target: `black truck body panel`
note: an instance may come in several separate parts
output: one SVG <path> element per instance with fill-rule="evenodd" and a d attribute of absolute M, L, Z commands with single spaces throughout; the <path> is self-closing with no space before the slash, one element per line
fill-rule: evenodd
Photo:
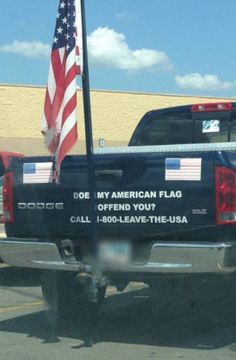
<path fill-rule="evenodd" d="M 100 238 L 126 238 L 131 240 L 140 239 L 147 241 L 160 240 L 168 240 L 211 241 L 222 240 L 220 235 L 222 226 L 218 228 L 215 223 L 214 178 L 214 171 L 215 165 L 228 166 L 235 169 L 236 157 L 236 152 L 200 152 L 195 153 L 155 153 L 111 155 L 95 155 L 96 184 L 98 195 L 96 200 L 98 221 L 97 230 Z M 59 239 L 70 238 L 76 242 L 89 237 L 90 224 L 89 219 L 88 180 L 87 175 L 86 156 L 68 156 L 64 161 L 61 171 L 61 184 L 23 184 L 23 163 L 46 162 L 50 161 L 49 157 L 13 159 L 12 166 L 14 176 L 14 224 L 6 224 L 7 235 L 17 237 L 36 237 L 48 239 Z M 165 158 L 190 158 L 202 158 L 202 174 L 201 181 L 165 181 Z M 53 209 L 37 208 L 37 204 L 63 204 L 63 208 Z M 224 237 L 233 238 L 235 233 L 233 226 Z M 103 206 L 110 205 L 124 206 L 121 211 Z M 27 204 L 28 208 L 21 208 L 20 204 Z M 134 198 L 129 198 L 132 193 L 134 191 Z M 124 196 L 128 196 L 128 198 L 116 198 Z M 85 195 L 85 199 L 79 199 Z"/>
<path fill-rule="evenodd" d="M 96 154 L 94 158 L 96 183 L 96 200 L 97 240 L 129 240 L 137 250 L 139 244 L 147 248 L 156 242 L 181 242 L 196 243 L 236 242 L 236 225 L 218 225 L 216 219 L 215 178 L 215 167 L 224 167 L 236 170 L 236 150 L 227 150 L 169 151 L 165 150 L 136 152 L 131 150 L 133 146 L 158 145 L 173 144 L 173 134 L 177 144 L 198 143 L 204 140 L 208 143 L 215 142 L 233 142 L 236 131 L 235 108 L 234 103 L 230 111 L 191 113 L 191 106 L 179 107 L 148 112 L 143 118 L 132 136 L 128 153 L 112 153 Z M 36 164 L 52 162 L 51 157 L 35 157 L 13 158 L 8 169 L 13 175 L 14 223 L 5 223 L 6 233 L 9 238 L 36 239 L 40 241 L 60 243 L 61 240 L 70 239 L 78 253 L 82 247 L 89 245 L 91 238 L 91 226 L 87 160 L 85 155 L 70 155 L 64 159 L 61 168 L 59 185 L 54 182 L 42 183 L 24 183 L 24 165 L 29 164 Z M 187 161 L 188 165 L 193 163 L 198 177 L 194 178 L 181 174 L 186 178 L 168 178 L 170 169 L 181 169 L 182 163 Z M 168 132 L 161 137 L 155 132 L 156 124 L 170 125 Z M 218 129 L 211 132 L 204 128 L 210 121 L 216 122 Z M 152 143 L 158 138 L 160 143 Z M 177 126 L 185 126 L 182 130 Z"/>

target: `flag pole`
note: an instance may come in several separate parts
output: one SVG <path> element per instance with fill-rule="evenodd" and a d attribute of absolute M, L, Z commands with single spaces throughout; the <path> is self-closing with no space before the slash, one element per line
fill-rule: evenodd
<path fill-rule="evenodd" d="M 83 54 L 83 65 L 82 80 L 83 94 L 84 116 L 85 125 L 86 147 L 87 154 L 88 174 L 88 178 L 90 198 L 90 216 L 92 228 L 91 233 L 92 247 L 95 252 L 96 250 L 96 217 L 95 200 L 96 184 L 95 180 L 94 157 L 93 135 L 92 126 L 91 103 L 90 98 L 90 94 L 89 71 L 88 62 L 87 39 L 86 26 L 85 5 L 84 0 L 81 0 L 81 10 L 82 32 Z"/>

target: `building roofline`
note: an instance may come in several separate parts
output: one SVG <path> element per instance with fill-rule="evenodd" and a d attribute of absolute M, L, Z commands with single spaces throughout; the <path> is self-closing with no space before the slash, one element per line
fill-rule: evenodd
<path fill-rule="evenodd" d="M 187 94 L 182 94 L 164 93 L 144 92 L 134 91 L 120 90 L 100 89 L 91 89 L 91 92 L 109 93 L 120 94 L 140 95 L 145 96 L 153 96 L 172 97 L 189 98 L 210 99 L 214 99 L 229 100 L 233 101 L 235 99 L 232 97 L 228 97 L 212 96 L 208 96 L 196 95 L 192 94 L 192 95 Z M 18 84 L 0 83 L 0 87 L 11 87 L 28 88 L 41 89 L 45 89 L 46 87 L 47 86 L 39 85 L 35 85 L 29 84 L 31 85 L 23 84 Z M 78 88 L 78 92 L 83 90 Z"/>

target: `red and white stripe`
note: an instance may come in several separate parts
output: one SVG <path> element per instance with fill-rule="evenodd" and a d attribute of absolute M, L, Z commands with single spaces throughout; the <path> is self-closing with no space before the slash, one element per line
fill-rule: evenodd
<path fill-rule="evenodd" d="M 76 76 L 81 73 L 81 63 L 78 69 L 78 55 L 80 54 L 79 43 L 82 47 L 82 42 L 78 40 L 78 43 L 74 49 L 70 52 L 68 56 L 65 47 L 51 51 L 51 61 L 49 71 L 48 83 L 45 100 L 44 111 L 41 130 L 44 136 L 46 145 L 50 152 L 55 158 L 55 175 L 57 181 L 58 179 L 62 161 L 68 152 L 76 142 L 78 137 L 77 132 L 77 115 L 76 111 L 77 103 L 77 91 Z M 76 10 L 78 9 L 79 15 L 77 15 L 76 19 L 80 18 L 81 15 L 80 0 L 76 0 Z M 78 31 L 82 31 L 81 25 L 81 21 L 79 21 L 77 29 L 77 38 L 81 38 L 81 32 L 79 37 L 78 35 Z"/>
<path fill-rule="evenodd" d="M 78 75 L 82 75 L 83 67 L 83 45 L 82 38 L 83 32 L 82 23 L 81 4 L 81 0 L 75 0 L 76 16 L 76 26 L 77 30 L 76 45 L 76 57 L 77 73 Z"/>

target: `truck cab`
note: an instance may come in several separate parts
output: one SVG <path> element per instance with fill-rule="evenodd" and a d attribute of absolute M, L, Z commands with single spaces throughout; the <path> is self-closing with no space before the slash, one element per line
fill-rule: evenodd
<path fill-rule="evenodd" d="M 235 104 L 229 103 L 224 103 L 216 104 L 205 104 L 182 106 L 151 111 L 144 115 L 133 134 L 128 146 L 172 145 L 177 144 L 221 143 L 236 141 L 236 109 Z"/>

